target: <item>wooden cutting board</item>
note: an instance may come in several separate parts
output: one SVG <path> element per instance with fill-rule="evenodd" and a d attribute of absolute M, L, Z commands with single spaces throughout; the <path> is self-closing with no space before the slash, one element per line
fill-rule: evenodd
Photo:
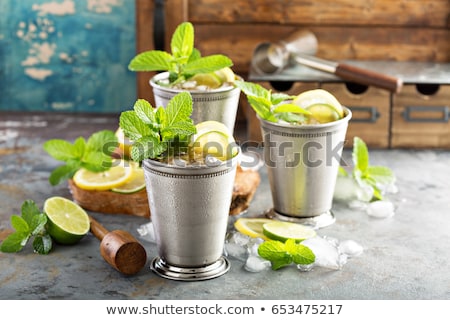
<path fill-rule="evenodd" d="M 95 191 L 82 189 L 76 186 L 73 180 L 69 180 L 69 188 L 73 197 L 74 201 L 86 210 L 103 213 L 112 214 L 124 214 L 145 217 L 151 216 L 146 189 L 130 194 L 122 194 L 110 191 Z M 248 208 L 260 183 L 260 176 L 257 171 L 249 170 L 244 170 L 238 165 L 233 191 L 232 202 L 230 208 L 230 215 L 236 215 L 240 214 Z"/>

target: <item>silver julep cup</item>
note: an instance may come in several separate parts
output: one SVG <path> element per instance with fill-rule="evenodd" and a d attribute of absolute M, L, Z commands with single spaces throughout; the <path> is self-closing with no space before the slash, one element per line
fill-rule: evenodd
<path fill-rule="evenodd" d="M 234 127 L 238 108 L 240 93 L 240 89 L 233 86 L 215 89 L 206 91 L 196 90 L 188 90 L 191 94 L 193 102 L 193 111 L 191 117 L 195 124 L 209 120 L 214 120 L 224 123 L 230 130 L 230 132 L 234 132 Z M 167 106 L 168 102 L 177 94 L 186 90 L 171 88 L 159 85 L 157 82 L 168 78 L 168 73 L 164 72 L 156 75 L 150 81 L 153 90 L 156 106 Z"/>
<path fill-rule="evenodd" d="M 152 160 L 144 160 L 143 164 L 151 214 L 159 256 L 152 261 L 151 268 L 156 274 L 169 279 L 189 281 L 215 278 L 227 272 L 229 268 L 229 262 L 222 256 L 226 233 L 238 158 L 237 155 L 232 159 L 213 166 L 184 166 L 170 165 Z"/>
<path fill-rule="evenodd" d="M 335 217 L 331 211 L 334 191 L 348 124 L 351 117 L 351 112 L 348 108 L 344 108 L 345 117 L 337 121 L 314 125 L 295 125 L 275 123 L 260 119 L 264 145 L 264 155 L 273 202 L 273 209 L 268 212 L 269 216 L 276 219 L 301 223 L 317 229 L 334 223 Z"/>

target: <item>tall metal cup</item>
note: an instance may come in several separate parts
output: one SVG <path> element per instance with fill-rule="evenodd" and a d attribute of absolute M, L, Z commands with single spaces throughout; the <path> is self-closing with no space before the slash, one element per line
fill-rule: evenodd
<path fill-rule="evenodd" d="M 229 268 L 229 262 L 223 256 L 223 249 L 226 233 L 238 158 L 236 155 L 233 159 L 210 166 L 171 165 L 152 160 L 144 160 L 143 164 L 151 214 L 159 256 L 152 261 L 151 268 L 155 273 L 165 278 L 188 281 L 211 279 L 219 276 L 227 272 Z"/>
<path fill-rule="evenodd" d="M 323 124 L 311 125 L 297 125 L 274 123 L 260 119 L 264 144 L 264 155 L 273 202 L 273 209 L 267 214 L 276 219 L 301 223 L 317 229 L 334 223 L 335 218 L 331 210 L 334 191 L 348 124 L 351 117 L 351 112 L 348 108 L 344 108 L 345 117 L 337 121 Z"/>
<path fill-rule="evenodd" d="M 205 91 L 197 90 L 190 90 L 193 102 L 193 111 L 191 117 L 196 124 L 208 120 L 214 120 L 224 123 L 230 130 L 230 132 L 234 132 L 234 128 L 239 101 L 240 93 L 240 89 L 233 86 L 223 88 L 213 89 Z M 168 102 L 177 94 L 185 90 L 172 88 L 159 85 L 158 81 L 168 79 L 168 72 L 164 72 L 156 75 L 150 80 L 150 84 L 153 90 L 156 106 L 167 106 Z"/>

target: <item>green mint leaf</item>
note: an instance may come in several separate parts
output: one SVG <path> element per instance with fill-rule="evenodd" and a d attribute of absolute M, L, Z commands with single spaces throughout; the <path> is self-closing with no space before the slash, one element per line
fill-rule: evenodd
<path fill-rule="evenodd" d="M 108 170 L 112 165 L 113 160 L 112 157 L 107 155 L 102 152 L 98 151 L 92 151 L 90 152 L 85 154 L 85 155 L 82 160 L 82 167 L 90 171 L 95 172 L 102 172 Z"/>
<path fill-rule="evenodd" d="M 354 137 L 353 149 L 352 156 L 353 161 L 356 169 L 364 173 L 368 167 L 369 165 L 369 155 L 367 147 L 365 143 L 362 139 L 358 137 Z"/>
<path fill-rule="evenodd" d="M 30 228 L 34 217 L 41 214 L 40 210 L 33 200 L 28 200 L 23 201 L 21 208 L 21 216 L 25 221 Z"/>
<path fill-rule="evenodd" d="M 118 145 L 118 141 L 115 133 L 109 130 L 103 130 L 94 133 L 90 136 L 86 144 L 86 152 L 101 152 L 109 156 L 112 154 Z"/>
<path fill-rule="evenodd" d="M 270 261 L 272 265 L 272 270 L 277 270 L 292 263 L 292 257 L 286 250 L 285 244 L 279 241 L 269 240 L 261 244 L 258 248 L 258 254 L 263 258 Z"/>
<path fill-rule="evenodd" d="M 46 231 L 45 227 L 46 227 L 47 220 L 47 216 L 45 214 L 41 213 L 33 217 L 32 221 L 30 225 L 31 235 L 34 236 L 41 234 L 44 234 Z"/>
<path fill-rule="evenodd" d="M 54 186 L 57 185 L 63 181 L 72 178 L 76 171 L 80 168 L 81 168 L 81 161 L 69 161 L 67 164 L 62 166 L 58 167 L 52 171 L 49 177 L 49 180 L 50 184 Z"/>
<path fill-rule="evenodd" d="M 287 100 L 292 100 L 296 97 L 294 96 L 289 95 L 282 93 L 272 93 L 270 101 L 271 100 L 272 105 L 277 105 Z"/>
<path fill-rule="evenodd" d="M 185 58 L 186 60 L 182 62 L 186 62 L 190 57 L 194 47 L 194 29 L 193 25 L 189 22 L 184 22 L 178 25 L 172 36 L 171 43 L 171 48 L 172 54 L 174 58 Z"/>
<path fill-rule="evenodd" d="M 189 58 L 188 62 L 191 62 L 196 60 L 200 58 L 201 58 L 201 53 L 198 49 L 194 48 Z"/>
<path fill-rule="evenodd" d="M 21 251 L 22 249 L 26 244 L 30 236 L 29 233 L 20 232 L 16 232 L 11 234 L 4 240 L 3 241 L 0 246 L 0 251 L 7 253 L 12 253 Z"/>
<path fill-rule="evenodd" d="M 151 125 L 149 126 L 154 126 L 156 122 L 156 118 L 155 113 L 153 108 L 149 102 L 143 99 L 138 99 L 134 105 L 134 110 L 137 116 L 146 124 Z"/>
<path fill-rule="evenodd" d="M 75 158 L 80 159 L 83 155 L 85 151 L 86 147 L 86 140 L 82 137 L 78 137 L 74 142 L 74 152 L 76 152 L 76 154 Z"/>
<path fill-rule="evenodd" d="M 313 263 L 315 260 L 315 256 L 311 249 L 299 243 L 298 243 L 293 239 L 288 239 L 285 244 L 286 251 L 290 254 L 294 263 L 297 264 L 307 265 Z"/>
<path fill-rule="evenodd" d="M 294 104 L 282 104 L 277 106 L 273 109 L 274 114 L 275 113 L 285 113 L 287 112 L 292 113 L 296 113 L 309 115 L 312 113 L 311 112 L 300 107 Z"/>
<path fill-rule="evenodd" d="M 166 71 L 164 70 L 170 71 L 173 67 L 172 63 L 173 59 L 172 55 L 166 52 L 158 50 L 154 50 L 150 51 L 146 51 L 139 54 L 134 57 L 129 63 L 128 68 L 131 71 Z"/>
<path fill-rule="evenodd" d="M 258 84 L 250 82 L 246 82 L 241 80 L 235 80 L 234 85 L 240 89 L 246 96 L 253 96 L 263 98 L 269 101 L 271 100 L 271 92 L 265 88 Z"/>
<path fill-rule="evenodd" d="M 279 113 L 275 114 L 276 118 L 283 121 L 290 123 L 304 123 L 306 119 L 305 115 L 296 113 L 285 112 L 287 113 Z"/>
<path fill-rule="evenodd" d="M 277 120 L 278 120 L 270 110 L 271 106 L 270 101 L 263 97 L 253 96 L 247 96 L 247 100 L 259 117 L 265 120 L 273 122 L 277 122 Z"/>
<path fill-rule="evenodd" d="M 123 131 L 125 135 L 134 141 L 138 140 L 142 137 L 152 135 L 152 129 L 139 118 L 135 111 L 125 111 L 120 114 L 119 124 Z"/>
<path fill-rule="evenodd" d="M 25 220 L 25 219 L 20 216 L 16 215 L 12 215 L 10 219 L 11 224 L 12 226 L 16 231 L 17 232 L 26 234 L 30 234 L 31 232 L 30 228 L 28 224 Z"/>
<path fill-rule="evenodd" d="M 191 122 L 184 122 L 182 121 L 161 130 L 161 134 L 163 139 L 163 141 L 169 141 L 176 137 L 177 136 L 189 136 L 196 133 L 195 125 L 194 127 Z"/>
<path fill-rule="evenodd" d="M 191 61 L 185 64 L 182 70 L 183 74 L 188 76 L 200 73 L 206 73 L 213 72 L 226 67 L 231 67 L 233 64 L 231 60 L 227 57 L 223 55 L 218 54 L 199 58 L 193 61 Z"/>
<path fill-rule="evenodd" d="M 140 138 L 133 143 L 133 147 L 131 150 L 131 157 L 134 161 L 138 162 L 148 158 L 157 158 L 161 154 L 167 150 L 167 144 L 160 141 L 159 138 L 152 136 L 148 136 Z"/>
<path fill-rule="evenodd" d="M 51 156 L 55 159 L 61 161 L 66 161 L 78 157 L 79 153 L 76 147 L 69 142 L 64 140 L 58 139 L 53 139 L 45 142 L 43 145 L 44 150 Z"/>
<path fill-rule="evenodd" d="M 175 125 L 179 126 L 182 124 L 186 124 L 188 130 L 192 130 L 193 127 L 195 133 L 195 127 L 190 117 L 192 113 L 193 108 L 192 99 L 191 95 L 187 92 L 181 92 L 172 98 L 169 102 L 167 106 L 165 111 L 166 115 L 166 120 L 162 129 L 166 129 L 175 126 Z"/>
<path fill-rule="evenodd" d="M 40 254 L 47 254 L 51 251 L 52 247 L 52 239 L 49 234 L 45 234 L 43 235 L 39 235 L 34 238 L 33 245 L 34 252 L 36 252 Z"/>
<path fill-rule="evenodd" d="M 161 106 L 157 108 L 155 114 L 156 121 L 158 124 L 158 128 L 165 127 L 167 127 L 168 120 L 166 112 L 166 109 L 163 107 Z"/>
<path fill-rule="evenodd" d="M 392 170 L 389 168 L 382 166 L 369 166 L 367 169 L 367 175 L 373 179 L 377 185 L 387 185 L 391 184 L 395 182 L 395 176 Z"/>

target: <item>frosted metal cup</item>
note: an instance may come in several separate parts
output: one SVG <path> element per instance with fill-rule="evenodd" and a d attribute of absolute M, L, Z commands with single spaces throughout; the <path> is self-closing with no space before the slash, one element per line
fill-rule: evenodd
<path fill-rule="evenodd" d="M 334 191 L 348 124 L 351 117 L 351 112 L 348 108 L 344 108 L 345 118 L 330 123 L 309 125 L 295 125 L 275 123 L 260 119 L 264 145 L 264 158 L 272 195 L 273 207 L 268 213 L 270 217 L 281 220 L 297 222 L 317 229 L 327 226 L 335 222 L 335 217 L 331 210 Z"/>
<path fill-rule="evenodd" d="M 221 88 L 204 91 L 197 90 L 189 91 L 191 94 L 193 102 L 193 111 L 191 117 L 195 124 L 209 120 L 214 120 L 224 123 L 230 130 L 230 132 L 234 132 L 234 128 L 239 101 L 240 93 L 240 89 L 233 86 Z M 150 81 L 150 85 L 152 86 L 155 100 L 156 106 L 167 106 L 168 102 L 177 94 L 186 90 L 171 88 L 159 85 L 157 82 L 168 78 L 168 73 L 164 72 L 153 77 Z"/>
<path fill-rule="evenodd" d="M 151 214 L 159 256 L 152 261 L 151 269 L 157 274 L 167 279 L 189 281 L 210 279 L 222 275 L 228 271 L 229 263 L 223 255 L 223 249 L 226 233 L 238 158 L 236 155 L 233 159 L 211 166 L 204 165 L 198 166 L 170 165 L 152 160 L 144 160 L 143 164 Z"/>
<path fill-rule="evenodd" d="M 299 54 L 312 56 L 316 54 L 318 45 L 317 39 L 313 33 L 307 30 L 301 29 L 291 34 L 286 38 L 274 43 L 264 42 L 257 45 L 253 52 L 252 62 L 252 67 L 258 74 L 275 74 L 280 72 L 289 64 L 294 64 L 297 62 L 292 58 Z"/>

